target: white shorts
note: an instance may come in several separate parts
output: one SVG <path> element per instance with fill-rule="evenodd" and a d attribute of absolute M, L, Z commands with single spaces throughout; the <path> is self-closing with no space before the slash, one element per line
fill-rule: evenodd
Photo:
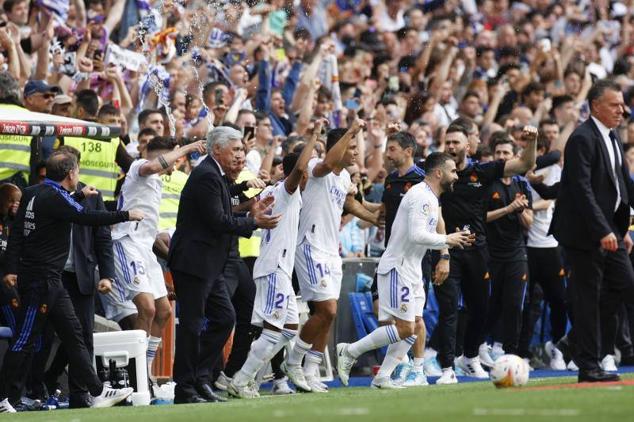
<path fill-rule="evenodd" d="M 287 324 L 299 324 L 298 310 L 295 293 L 293 289 L 291 278 L 279 269 L 277 271 L 268 275 L 269 276 L 259 277 L 254 280 L 256 287 L 256 293 L 251 323 L 256 326 L 262 327 L 264 321 L 273 326 L 281 330 Z"/>
<path fill-rule="evenodd" d="M 423 283 L 419 280 L 414 282 L 407 280 L 400 276 L 395 267 L 390 272 L 383 274 L 377 274 L 377 284 L 379 299 L 379 321 L 384 321 L 396 318 L 401 320 L 413 322 L 417 316 L 422 317 L 425 301 L 425 293 Z"/>
<path fill-rule="evenodd" d="M 123 302 L 115 295 L 117 294 L 114 289 L 110 294 L 98 294 L 104 310 L 106 319 L 114 321 L 118 323 L 125 318 L 138 313 L 137 309 L 133 302 L 129 300 Z"/>
<path fill-rule="evenodd" d="M 130 237 L 126 236 L 117 240 L 113 240 L 114 258 L 116 278 L 113 289 L 121 303 L 133 299 L 140 293 L 148 293 L 152 294 L 155 300 L 167 296 L 167 291 L 162 269 L 150 247 L 133 241 Z"/>
<path fill-rule="evenodd" d="M 302 300 L 306 302 L 311 301 L 316 302 L 320 302 L 333 299 L 338 300 L 340 294 L 342 278 L 342 259 L 337 255 L 332 255 L 319 250 L 313 247 L 307 242 L 303 242 L 297 246 L 295 261 L 295 269 L 298 279 Z"/>

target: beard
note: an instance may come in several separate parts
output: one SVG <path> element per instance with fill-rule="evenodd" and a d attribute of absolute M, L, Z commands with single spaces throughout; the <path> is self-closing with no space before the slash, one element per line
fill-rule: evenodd
<path fill-rule="evenodd" d="M 453 192 L 453 188 L 454 182 L 453 182 L 449 180 L 443 180 L 442 182 L 441 180 L 440 186 L 443 192 Z"/>

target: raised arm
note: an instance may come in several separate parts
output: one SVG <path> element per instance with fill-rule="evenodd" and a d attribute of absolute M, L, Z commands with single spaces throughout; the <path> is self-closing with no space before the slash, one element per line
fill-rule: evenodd
<path fill-rule="evenodd" d="M 192 152 L 197 151 L 203 155 L 205 152 L 205 146 L 203 141 L 198 141 L 169 152 L 145 163 L 139 168 L 139 175 L 143 177 L 158 173 L 170 167 L 180 158 Z"/>
<path fill-rule="evenodd" d="M 314 125 L 313 132 L 307 143 L 304 147 L 292 171 L 285 181 L 285 189 L 289 194 L 293 194 L 298 187 L 306 170 L 309 161 L 311 157 L 318 138 L 325 123 L 324 120 L 318 120 Z"/>
<path fill-rule="evenodd" d="M 313 176 L 318 177 L 323 177 L 329 174 L 334 168 L 343 158 L 350 142 L 365 125 L 363 121 L 359 119 L 356 119 L 348 130 L 338 142 L 328 151 L 324 160 L 316 165 L 313 169 Z"/>
<path fill-rule="evenodd" d="M 527 147 L 522 152 L 519 158 L 515 158 L 510 160 L 505 163 L 504 172 L 504 177 L 510 177 L 516 175 L 522 175 L 529 171 L 535 164 L 536 160 L 537 128 L 530 126 L 525 126 L 522 133 L 522 139 L 528 143 Z"/>

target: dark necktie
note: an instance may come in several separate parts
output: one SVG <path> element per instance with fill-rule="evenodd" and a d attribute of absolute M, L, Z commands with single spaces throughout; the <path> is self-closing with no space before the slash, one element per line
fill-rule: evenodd
<path fill-rule="evenodd" d="M 619 142 L 614 132 L 610 130 L 609 137 L 611 141 L 614 155 L 613 161 L 616 180 L 618 184 L 621 201 L 627 203 L 627 193 L 625 185 L 623 178 L 622 169 L 620 162 L 620 151 L 618 143 Z"/>

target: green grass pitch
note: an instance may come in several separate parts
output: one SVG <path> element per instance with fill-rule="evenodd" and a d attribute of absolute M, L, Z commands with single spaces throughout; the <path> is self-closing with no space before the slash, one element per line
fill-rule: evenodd
<path fill-rule="evenodd" d="M 532 380 L 526 388 L 498 390 L 489 382 L 475 382 L 449 386 L 433 386 L 402 390 L 372 390 L 368 388 L 333 388 L 329 394 L 303 394 L 291 396 L 267 396 L 253 400 L 235 400 L 218 404 L 136 407 L 120 407 L 105 409 L 62 410 L 45 412 L 28 412 L 15 415 L 0 415 L 0 421 L 90 422 L 95 421 L 113 422 L 132 421 L 136 422 L 185 421 L 271 421 L 322 422 L 335 420 L 358 421 L 408 421 L 515 420 L 551 421 L 584 420 L 591 421 L 612 420 L 631 420 L 634 410 L 634 385 L 594 386 L 590 388 L 576 388 L 562 385 L 576 382 L 573 377 Z M 632 382 L 634 375 L 628 375 L 623 379 Z"/>

